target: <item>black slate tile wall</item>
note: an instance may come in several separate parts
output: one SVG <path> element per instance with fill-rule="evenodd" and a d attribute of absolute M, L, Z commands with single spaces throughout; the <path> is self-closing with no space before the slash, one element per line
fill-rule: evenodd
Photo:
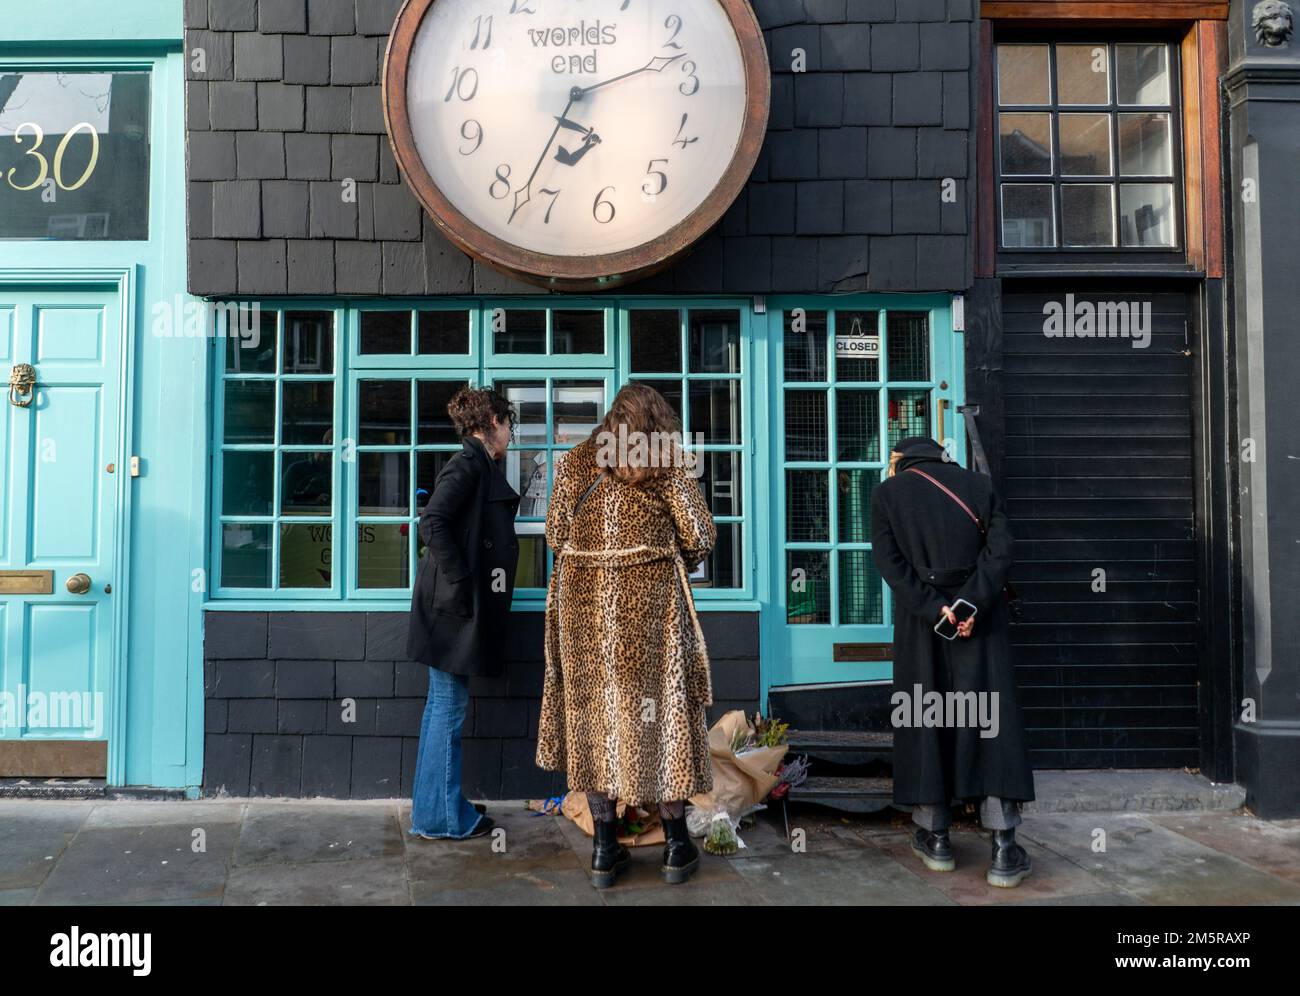
<path fill-rule="evenodd" d="M 205 739 L 203 793 L 208 795 L 357 798 L 390 798 L 410 795 L 428 677 L 426 666 L 403 659 L 408 617 L 402 613 L 209 612 L 205 617 Z M 472 799 L 542 798 L 565 791 L 563 775 L 539 771 L 534 764 L 542 682 L 542 614 L 518 613 L 513 616 L 505 672 L 501 677 L 471 680 L 471 698 L 463 740 L 464 789 Z M 760 696 L 758 615 L 750 613 L 701 613 L 701 622 L 712 658 L 715 704 L 710 710 L 710 722 L 731 709 L 757 710 Z M 352 701 L 355 712 L 344 720 L 344 699 Z"/>
<path fill-rule="evenodd" d="M 773 73 L 769 137 L 750 184 L 723 220 L 684 261 L 631 289 L 649 293 L 737 293 L 960 290 L 970 286 L 972 206 L 966 183 L 973 174 L 973 70 L 976 39 L 975 0 L 752 0 L 768 41 Z M 200 296 L 540 294 L 472 261 L 444 240 L 402 184 L 385 135 L 379 85 L 385 40 L 401 0 L 186 0 L 189 289 Z M 355 203 L 343 202 L 339 185 L 348 178 L 357 183 Z M 941 200 L 941 182 L 954 180 L 956 200 Z"/>

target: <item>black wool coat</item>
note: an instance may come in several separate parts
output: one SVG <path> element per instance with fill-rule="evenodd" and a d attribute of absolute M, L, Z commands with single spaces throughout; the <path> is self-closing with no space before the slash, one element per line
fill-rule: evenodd
<path fill-rule="evenodd" d="M 872 552 L 878 570 L 896 596 L 893 675 L 894 693 L 894 802 L 900 805 L 941 804 L 991 795 L 1010 800 L 1033 800 L 1034 793 L 1017 686 L 1010 653 L 1007 601 L 1004 590 L 1012 559 L 1012 540 L 1004 507 L 989 478 L 943 460 L 943 449 L 931 441 L 927 446 L 907 446 L 897 474 L 876 487 L 872 500 Z M 916 724 L 916 685 L 925 693 L 997 693 L 997 736 L 982 737 L 978 726 Z M 978 607 L 973 636 L 948 641 L 933 632 L 944 605 L 949 605 L 961 597 Z M 952 498 L 908 467 L 917 467 L 957 494 L 985 525 L 986 536 Z M 983 704 L 990 710 L 994 699 L 987 695 Z M 914 725 L 899 725 L 905 717 Z"/>
<path fill-rule="evenodd" d="M 419 533 L 427 548 L 419 563 L 412 601 L 407 657 L 455 675 L 488 676 L 500 674 L 519 553 L 515 522 L 520 497 L 478 439 L 467 437 L 462 451 L 450 460 L 440 473 L 419 522 Z"/>

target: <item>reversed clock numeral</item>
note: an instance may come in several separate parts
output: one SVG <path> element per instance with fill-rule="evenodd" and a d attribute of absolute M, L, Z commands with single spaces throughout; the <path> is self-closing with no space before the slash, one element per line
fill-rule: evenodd
<path fill-rule="evenodd" d="M 593 206 L 593 219 L 601 224 L 610 224 L 616 216 L 616 209 L 613 203 L 605 197 L 606 192 L 614 192 L 616 188 L 608 185 L 597 193 Z M 607 215 L 602 219 L 602 208 L 607 208 Z"/>
<path fill-rule="evenodd" d="M 489 187 L 489 193 L 495 200 L 502 200 L 509 195 L 511 188 L 510 180 L 511 168 L 508 164 L 503 163 L 496 168 L 494 181 Z M 496 193 L 499 185 L 504 188 L 501 192 Z"/>
<path fill-rule="evenodd" d="M 512 0 L 509 14 L 533 14 L 537 12 L 531 6 L 533 0 Z"/>
<path fill-rule="evenodd" d="M 550 218 L 556 202 L 561 192 L 560 190 L 553 190 L 544 188 L 539 192 L 544 195 L 548 195 L 552 197 L 551 203 L 548 207 L 544 217 L 544 224 L 549 224 Z"/>
<path fill-rule="evenodd" d="M 699 78 L 696 74 L 697 67 L 694 62 L 689 60 L 682 64 L 682 71 L 687 75 L 688 79 L 679 85 L 679 91 L 685 96 L 693 96 L 699 91 L 701 83 Z"/>
<path fill-rule="evenodd" d="M 458 66 L 453 68 L 451 84 L 443 102 L 450 102 L 454 96 L 465 102 L 472 101 L 476 95 L 479 83 L 478 71 L 472 67 L 463 70 Z"/>
<path fill-rule="evenodd" d="M 676 14 L 670 14 L 663 25 L 672 32 L 663 46 L 665 48 L 681 49 L 681 47 L 675 40 L 682 30 L 683 24 L 682 18 Z"/>
<path fill-rule="evenodd" d="M 470 46 L 470 50 L 478 50 L 481 40 L 483 49 L 490 48 L 494 15 L 477 15 L 475 19 L 475 34 Z"/>
<path fill-rule="evenodd" d="M 462 147 L 458 150 L 462 156 L 468 156 L 474 154 L 482 145 L 484 134 L 481 123 L 474 119 L 469 119 L 464 122 L 460 131 L 461 137 L 474 144 L 469 148 Z"/>
<path fill-rule="evenodd" d="M 668 176 L 664 171 L 655 169 L 656 164 L 668 165 L 669 159 L 652 159 L 649 164 L 647 170 L 647 179 L 642 186 L 643 193 L 650 198 L 656 197 L 668 188 Z M 652 184 L 657 182 L 657 186 L 652 189 Z M 656 182 L 653 178 L 658 178 Z"/>
<path fill-rule="evenodd" d="M 699 137 L 689 137 L 685 136 L 684 132 L 688 119 L 688 113 L 683 113 L 677 135 L 671 144 L 679 146 L 685 150 L 689 145 L 699 141 Z"/>

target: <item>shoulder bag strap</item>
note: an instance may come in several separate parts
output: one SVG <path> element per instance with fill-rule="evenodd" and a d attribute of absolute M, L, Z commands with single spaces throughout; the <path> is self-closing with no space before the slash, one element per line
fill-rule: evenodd
<path fill-rule="evenodd" d="M 603 469 L 580 497 L 574 507 L 571 516 L 571 520 L 576 518 L 579 511 L 588 498 L 607 476 Z"/>
<path fill-rule="evenodd" d="M 932 476 L 914 467 L 908 468 L 905 472 L 914 473 L 920 475 L 942 491 L 959 506 L 974 523 L 982 535 L 986 534 L 985 527 L 979 518 L 963 500 L 954 492 Z"/>

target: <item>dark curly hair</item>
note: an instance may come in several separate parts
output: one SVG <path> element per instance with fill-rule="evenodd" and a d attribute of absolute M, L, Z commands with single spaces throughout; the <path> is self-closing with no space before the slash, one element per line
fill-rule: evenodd
<path fill-rule="evenodd" d="M 495 390 L 466 387 L 459 390 L 448 404 L 447 411 L 459 435 L 463 438 L 479 433 L 485 434 L 491 430 L 494 417 L 499 422 L 510 421 L 512 435 L 516 421 L 516 414 L 509 400 Z"/>

